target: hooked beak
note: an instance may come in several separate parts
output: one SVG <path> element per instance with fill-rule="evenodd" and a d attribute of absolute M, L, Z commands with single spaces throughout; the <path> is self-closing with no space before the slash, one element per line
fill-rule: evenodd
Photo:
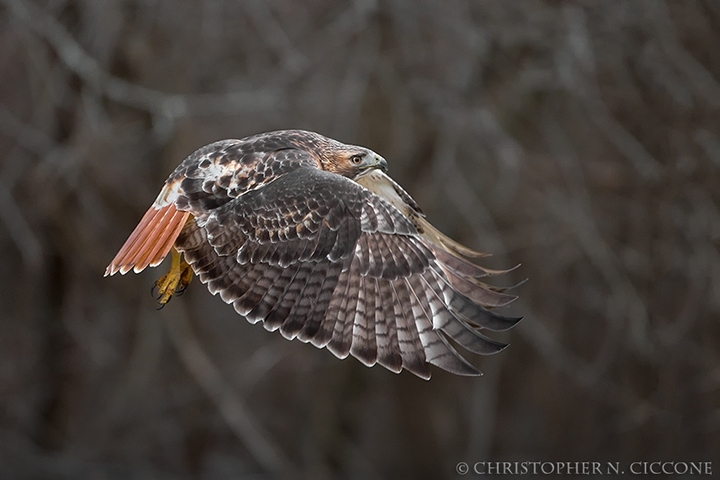
<path fill-rule="evenodd" d="M 387 173 L 389 168 L 387 162 L 383 157 L 377 156 L 378 160 L 376 169 L 377 168 L 384 172 L 385 173 Z"/>

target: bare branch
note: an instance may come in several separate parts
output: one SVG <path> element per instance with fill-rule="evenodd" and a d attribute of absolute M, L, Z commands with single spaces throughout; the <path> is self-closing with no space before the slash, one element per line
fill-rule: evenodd
<path fill-rule="evenodd" d="M 190 115 L 205 115 L 213 113 L 233 113 L 262 111 L 273 108 L 282 99 L 278 91 L 241 91 L 218 94 L 194 94 L 188 95 L 170 94 L 132 83 L 107 73 L 97 61 L 88 54 L 57 20 L 39 11 L 31 4 L 23 0 L 1 0 L 11 12 L 36 34 L 46 39 L 53 47 L 67 68 L 79 76 L 90 87 L 97 90 L 110 99 L 122 104 L 140 109 L 172 119 Z"/>
<path fill-rule="evenodd" d="M 184 304 L 174 308 L 172 318 L 167 318 L 166 325 L 174 346 L 185 366 L 197 383 L 214 403 L 232 431 L 243 443 L 259 463 L 269 472 L 278 474 L 291 471 L 291 462 L 274 442 L 250 412 L 247 406 L 223 379 L 221 374 L 201 346 L 192 331 Z"/>

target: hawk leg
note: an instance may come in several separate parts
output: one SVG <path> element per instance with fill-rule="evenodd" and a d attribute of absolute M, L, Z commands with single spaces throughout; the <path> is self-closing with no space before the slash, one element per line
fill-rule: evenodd
<path fill-rule="evenodd" d="M 171 263 L 169 272 L 154 283 L 153 288 L 153 292 L 157 291 L 156 298 L 161 307 L 168 303 L 174 295 L 178 295 L 182 294 L 192 279 L 193 272 L 189 264 L 183 259 L 182 254 L 173 247 L 171 250 Z"/>

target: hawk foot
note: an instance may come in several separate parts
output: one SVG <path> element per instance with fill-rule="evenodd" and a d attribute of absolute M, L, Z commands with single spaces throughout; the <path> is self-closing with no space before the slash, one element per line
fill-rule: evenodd
<path fill-rule="evenodd" d="M 182 254 L 173 248 L 172 251 L 172 256 L 170 269 L 167 274 L 162 277 L 155 282 L 152 289 L 152 293 L 158 302 L 161 308 L 171 300 L 174 295 L 181 295 L 185 290 L 192 279 L 193 272 L 189 264 L 182 259 Z"/>

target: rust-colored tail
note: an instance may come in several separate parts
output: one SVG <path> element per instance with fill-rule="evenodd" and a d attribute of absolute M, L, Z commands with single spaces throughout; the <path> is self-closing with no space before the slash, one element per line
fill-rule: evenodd
<path fill-rule="evenodd" d="M 161 207 L 154 205 L 148 210 L 107 268 L 104 276 L 112 275 L 119 272 L 123 275 L 132 269 L 137 274 L 149 266 L 157 266 L 168 253 L 191 213 L 177 210 L 172 203 Z"/>

